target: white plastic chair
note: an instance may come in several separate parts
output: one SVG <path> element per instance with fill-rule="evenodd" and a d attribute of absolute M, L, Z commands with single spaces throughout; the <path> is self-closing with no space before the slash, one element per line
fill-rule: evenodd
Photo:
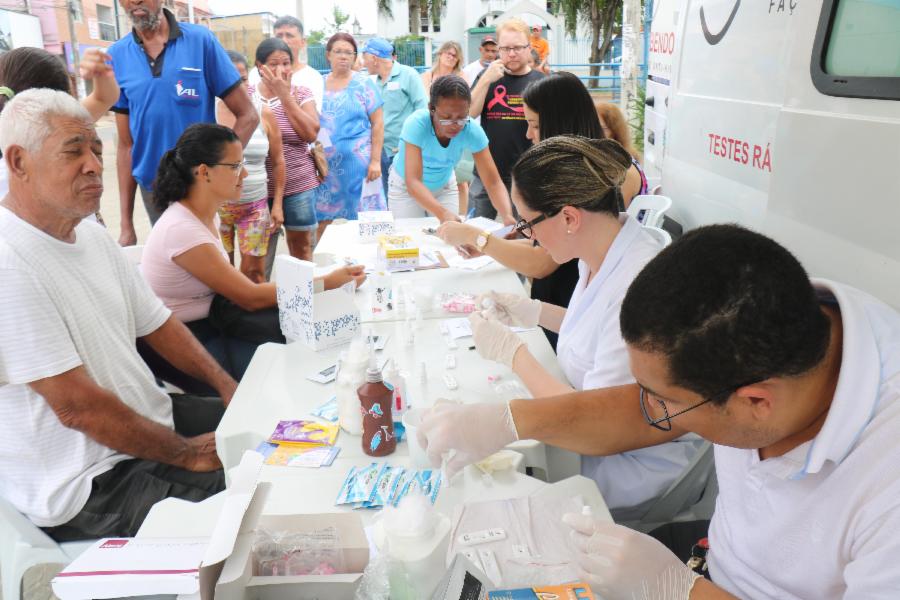
<path fill-rule="evenodd" d="M 634 218 L 645 227 L 659 227 L 662 223 L 664 213 L 672 207 L 672 201 L 669 197 L 660 195 L 638 195 L 633 198 L 627 209 L 627 214 Z"/>
<path fill-rule="evenodd" d="M 51 563 L 67 565 L 91 545 L 95 540 L 62 543 L 58 544 L 13 507 L 8 501 L 0 497 L 0 579 L 2 579 L 2 600 L 20 600 L 22 579 L 29 567 L 41 564 Z"/>
<path fill-rule="evenodd" d="M 672 238 L 670 234 L 665 230 L 659 227 L 651 226 L 645 226 L 643 229 L 645 230 L 658 240 L 664 247 L 670 245 L 672 242 Z"/>
<path fill-rule="evenodd" d="M 121 248 L 123 254 L 130 263 L 136 266 L 140 265 L 144 248 L 144 245 L 135 245 L 133 246 L 127 246 Z"/>

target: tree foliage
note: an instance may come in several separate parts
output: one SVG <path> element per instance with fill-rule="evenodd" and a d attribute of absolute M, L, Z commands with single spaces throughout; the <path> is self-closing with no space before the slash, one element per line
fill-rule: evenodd
<path fill-rule="evenodd" d="M 330 36 L 342 30 L 342 27 L 350 20 L 350 14 L 346 13 L 337 5 L 335 5 L 332 14 L 331 19 L 326 18 L 326 30 Z"/>
<path fill-rule="evenodd" d="M 590 29 L 591 41 L 591 54 L 589 58 L 589 63 L 599 63 L 609 50 L 616 25 L 621 19 L 623 0 L 553 0 L 552 7 L 556 14 L 563 16 L 565 25 L 566 34 L 572 37 L 577 37 L 579 33 L 578 29 L 580 21 L 586 23 Z M 599 71 L 599 67 L 591 67 L 591 75 L 596 76 Z"/>

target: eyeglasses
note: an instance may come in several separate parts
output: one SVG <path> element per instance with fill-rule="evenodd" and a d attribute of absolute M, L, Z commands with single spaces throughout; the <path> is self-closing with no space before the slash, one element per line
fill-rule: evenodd
<path fill-rule="evenodd" d="M 510 53 L 514 53 L 518 54 L 531 47 L 528 45 L 518 45 L 516 46 L 500 46 L 499 49 L 500 53 L 506 54 Z"/>
<path fill-rule="evenodd" d="M 471 120 L 470 116 L 462 119 L 442 119 L 438 118 L 437 121 L 438 124 L 444 127 L 456 126 L 461 127 L 465 127 Z M 434 110 L 432 110 L 431 113 L 436 116 Z"/>
<path fill-rule="evenodd" d="M 648 393 L 644 387 L 640 385 L 640 404 L 643 415 L 648 424 L 655 428 L 664 431 L 671 431 L 672 427 L 671 423 L 671 419 L 694 409 L 711 401 L 711 399 L 707 399 L 671 415 L 668 412 L 665 402 L 659 398 L 653 395 Z M 647 397 L 649 394 L 654 399 L 662 411 L 664 416 L 653 420 L 647 406 Z"/>
<path fill-rule="evenodd" d="M 224 166 L 229 167 L 235 174 L 240 173 L 246 165 L 246 159 L 236 163 L 213 163 L 209 165 L 210 167 L 219 166 Z"/>
<path fill-rule="evenodd" d="M 533 235 L 533 227 L 549 218 L 556 216 L 560 212 L 561 208 L 551 213 L 543 213 L 530 221 L 527 221 L 523 218 L 518 221 L 515 226 L 514 229 L 526 239 L 532 239 Z"/>
<path fill-rule="evenodd" d="M 752 381 L 744 383 L 715 394 L 710 397 L 702 401 L 670 415 L 664 401 L 641 386 L 640 387 L 640 404 L 643 416 L 649 425 L 663 431 L 671 431 L 672 427 L 671 423 L 671 419 L 683 414 L 710 402 L 729 396 L 739 389 L 757 382 L 758 378 Z M 657 404 L 661 409 L 664 416 L 655 419 L 650 416 L 650 412 L 647 405 L 647 396 L 653 397 Z"/>
<path fill-rule="evenodd" d="M 329 52 L 334 55 L 340 56 L 351 57 L 355 56 L 357 53 L 352 51 L 338 50 L 333 50 Z"/>

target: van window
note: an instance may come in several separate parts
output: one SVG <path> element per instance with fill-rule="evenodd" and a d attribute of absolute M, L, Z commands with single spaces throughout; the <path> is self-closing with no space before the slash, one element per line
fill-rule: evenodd
<path fill-rule="evenodd" d="M 814 83 L 819 91 L 829 95 L 867 98 L 900 99 L 900 3 L 896 0 L 824 0 L 813 51 L 811 72 Z"/>

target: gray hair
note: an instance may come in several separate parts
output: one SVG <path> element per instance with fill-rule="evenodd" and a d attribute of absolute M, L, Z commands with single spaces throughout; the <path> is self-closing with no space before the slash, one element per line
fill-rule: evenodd
<path fill-rule="evenodd" d="M 15 95 L 14 99 L 6 104 L 0 116 L 0 150 L 5 156 L 10 146 L 17 145 L 32 153 L 38 152 L 53 131 L 52 116 L 65 117 L 92 123 L 93 119 L 84 107 L 68 93 L 47 89 L 30 89 Z"/>

